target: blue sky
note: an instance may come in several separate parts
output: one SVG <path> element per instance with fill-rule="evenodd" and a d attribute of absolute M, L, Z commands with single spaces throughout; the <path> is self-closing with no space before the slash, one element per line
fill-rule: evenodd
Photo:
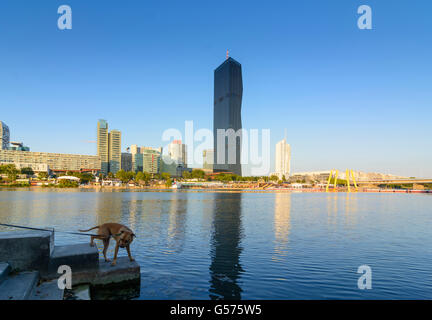
<path fill-rule="evenodd" d="M 410 176 L 432 176 L 432 153 L 430 133 L 432 110 L 432 1 L 313 0 L 297 1 L 78 1 L 35 1 L 3 0 L 0 4 L 0 119 L 10 126 L 12 140 L 24 141 L 33 151 L 96 154 L 96 145 L 85 141 L 96 141 L 96 123 L 99 118 L 107 119 L 110 128 L 122 130 L 123 149 L 132 144 L 155 146 L 166 145 L 161 140 L 162 132 L 169 128 L 184 129 L 184 120 L 193 120 L 195 128 L 212 128 L 213 104 L 213 70 L 224 61 L 226 49 L 230 49 L 230 55 L 242 64 L 244 88 L 242 117 L 244 129 L 271 129 L 272 157 L 275 142 L 283 138 L 285 127 L 292 150 L 292 171 L 328 170 L 332 168 L 391 173 Z M 60 31 L 57 27 L 57 8 L 64 3 L 72 7 L 73 30 Z M 357 8 L 363 4 L 370 5 L 373 13 L 373 30 L 358 30 L 357 25 Z"/>

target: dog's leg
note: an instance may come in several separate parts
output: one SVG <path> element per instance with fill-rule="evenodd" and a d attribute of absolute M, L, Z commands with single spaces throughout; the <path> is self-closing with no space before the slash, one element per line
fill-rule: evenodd
<path fill-rule="evenodd" d="M 95 237 L 91 236 L 90 246 L 93 247 L 94 245 L 94 238 Z"/>
<path fill-rule="evenodd" d="M 114 266 L 116 265 L 117 256 L 119 248 L 119 244 L 117 243 L 116 243 L 115 251 L 113 261 L 111 265 Z"/>
<path fill-rule="evenodd" d="M 131 256 L 130 247 L 128 244 L 126 248 L 127 250 L 127 251 L 130 261 L 135 261 L 133 257 Z"/>
<path fill-rule="evenodd" d="M 109 238 L 105 238 L 104 240 L 103 238 L 104 250 L 103 248 L 103 253 L 105 261 L 106 262 L 110 262 L 111 260 L 107 258 L 106 253 L 109 246 L 110 239 Z"/>

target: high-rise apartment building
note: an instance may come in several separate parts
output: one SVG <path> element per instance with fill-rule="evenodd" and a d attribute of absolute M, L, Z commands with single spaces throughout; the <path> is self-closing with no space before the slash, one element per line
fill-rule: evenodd
<path fill-rule="evenodd" d="M 9 147 L 10 137 L 10 133 L 9 128 L 6 124 L 1 121 L 0 122 L 0 150 L 7 150 Z"/>
<path fill-rule="evenodd" d="M 121 153 L 121 169 L 127 172 L 130 171 L 132 171 L 132 154 L 128 152 L 125 152 Z"/>
<path fill-rule="evenodd" d="M 121 132 L 117 130 L 112 130 L 110 133 L 108 129 L 108 124 L 106 120 L 100 119 L 97 126 L 97 154 L 101 160 L 101 172 L 108 175 L 108 172 L 116 173 L 121 167 Z"/>
<path fill-rule="evenodd" d="M 106 120 L 101 119 L 98 121 L 97 128 L 97 154 L 99 157 L 101 161 L 101 172 L 104 174 L 108 174 L 109 170 L 109 145 L 108 124 Z"/>
<path fill-rule="evenodd" d="M 111 130 L 109 133 L 109 172 L 111 172 L 115 175 L 121 168 L 121 132 L 117 130 Z"/>
<path fill-rule="evenodd" d="M 161 148 L 157 149 L 149 148 L 143 148 L 141 149 L 142 153 L 143 157 L 142 156 L 143 162 L 143 171 L 148 173 L 155 174 L 160 173 L 161 161 Z"/>
<path fill-rule="evenodd" d="M 186 146 L 184 143 L 183 145 L 181 140 L 173 140 L 168 146 L 168 154 L 171 159 L 177 164 L 182 164 L 185 168 L 187 165 L 187 155 Z"/>
<path fill-rule="evenodd" d="M 283 139 L 276 144 L 275 157 L 275 172 L 274 174 L 278 176 L 280 180 L 284 175 L 287 179 L 290 175 L 290 167 L 291 153 L 290 146 L 291 145 L 287 144 L 286 139 Z"/>
<path fill-rule="evenodd" d="M 238 175 L 242 175 L 241 158 L 241 131 L 242 127 L 241 112 L 243 89 L 241 64 L 235 60 L 229 57 L 214 71 L 214 120 L 213 124 L 214 136 L 214 163 L 213 168 L 215 172 L 231 172 Z"/>

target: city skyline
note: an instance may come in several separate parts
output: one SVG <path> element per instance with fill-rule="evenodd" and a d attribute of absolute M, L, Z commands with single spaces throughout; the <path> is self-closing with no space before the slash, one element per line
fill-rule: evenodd
<path fill-rule="evenodd" d="M 182 129 L 185 120 L 193 120 L 199 128 L 212 128 L 212 70 L 221 62 L 227 49 L 245 66 L 243 104 L 245 112 L 242 116 L 244 128 L 270 128 L 273 147 L 287 126 L 287 139 L 293 150 L 292 171 L 314 171 L 348 167 L 356 170 L 422 177 L 432 176 L 432 152 L 429 147 L 428 130 L 432 97 L 430 88 L 432 69 L 429 59 L 432 50 L 427 31 L 432 25 L 427 13 L 431 7 L 430 3 L 416 4 L 408 7 L 395 3 L 391 6 L 375 1 L 370 3 L 374 11 L 374 30 L 358 30 L 356 23 L 358 2 L 352 1 L 337 4 L 327 4 L 308 1 L 290 4 L 276 3 L 270 10 L 252 2 L 230 4 L 234 12 L 224 12 L 223 5 L 191 3 L 166 6 L 156 3 L 143 4 L 132 2 L 121 8 L 69 1 L 74 13 L 74 25 L 72 30 L 61 32 L 56 28 L 56 10 L 46 3 L 28 4 L 33 10 L 23 13 L 15 3 L 1 3 L 0 20 L 9 32 L 2 32 L 9 49 L 2 51 L 2 72 L 0 76 L 2 119 L 11 129 L 11 140 L 23 141 L 35 151 L 87 154 L 96 154 L 96 144 L 83 141 L 94 140 L 94 119 L 106 118 L 123 133 L 123 145 L 128 146 L 139 140 L 143 145 L 162 145 L 161 132 L 170 127 Z M 164 12 L 161 16 L 141 19 L 141 12 Z M 194 6 L 208 6 L 196 21 Z M 24 18 L 33 22 L 30 29 L 19 22 Z M 274 152 L 272 147 L 271 171 L 274 171 Z M 94 21 L 102 13 L 106 19 Z M 26 116 L 18 119 L 17 110 Z M 222 23 L 214 25 L 215 17 Z M 405 21 L 402 31 L 399 21 Z M 344 156 L 335 156 L 337 150 Z"/>

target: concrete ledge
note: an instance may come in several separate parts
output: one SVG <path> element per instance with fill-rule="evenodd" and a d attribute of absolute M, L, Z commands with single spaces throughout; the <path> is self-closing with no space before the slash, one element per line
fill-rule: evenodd
<path fill-rule="evenodd" d="M 91 294 L 92 300 L 121 299 L 131 299 L 139 296 L 140 292 L 140 282 L 141 278 L 140 271 L 140 266 L 135 261 L 131 262 L 128 257 L 118 257 L 116 266 L 111 266 L 111 263 L 106 263 L 101 261 L 99 270 L 91 285 Z"/>
<path fill-rule="evenodd" d="M 31 294 L 39 278 L 39 275 L 37 271 L 31 272 L 24 272 L 19 274 L 13 275 L 9 275 L 5 281 L 0 284 L 0 300 L 26 300 Z"/>
<path fill-rule="evenodd" d="M 0 283 L 4 280 L 5 280 L 9 273 L 11 269 L 8 263 L 0 263 Z"/>
<path fill-rule="evenodd" d="M 12 232 L 0 232 L 0 261 L 8 262 L 13 271 L 28 270 L 36 270 L 43 273 L 47 271 L 51 252 L 53 246 L 54 236 L 54 232 L 42 231 L 16 231 Z"/>
<path fill-rule="evenodd" d="M 128 257 L 118 257 L 116 266 L 112 266 L 110 262 L 101 261 L 98 272 L 95 278 L 92 283 L 92 285 L 106 285 L 118 283 L 126 281 L 140 279 L 140 268 L 139 264 L 135 261 L 131 262 Z"/>
<path fill-rule="evenodd" d="M 116 266 L 111 266 L 111 262 L 106 262 L 103 260 L 99 260 L 99 269 L 90 269 L 73 272 L 72 277 L 72 285 L 74 286 L 82 284 L 90 284 L 98 287 L 116 284 L 121 284 L 128 281 L 140 281 L 140 267 L 138 263 L 130 261 L 128 257 L 118 257 Z"/>
<path fill-rule="evenodd" d="M 40 285 L 34 288 L 31 294 L 28 299 L 29 300 L 63 300 L 64 294 L 64 289 L 60 289 L 59 290 L 58 285 L 56 280 L 52 280 L 54 281 L 40 283 Z"/>
<path fill-rule="evenodd" d="M 51 279 L 56 278 L 60 275 L 57 272 L 59 266 L 63 265 L 67 265 L 71 267 L 73 276 L 76 272 L 84 271 L 89 272 L 96 271 L 99 266 L 99 253 L 97 247 L 91 247 L 88 242 L 87 243 L 79 244 L 60 246 L 55 246 L 53 253 L 51 256 L 49 263 L 48 273 L 41 276 L 45 279 Z"/>

